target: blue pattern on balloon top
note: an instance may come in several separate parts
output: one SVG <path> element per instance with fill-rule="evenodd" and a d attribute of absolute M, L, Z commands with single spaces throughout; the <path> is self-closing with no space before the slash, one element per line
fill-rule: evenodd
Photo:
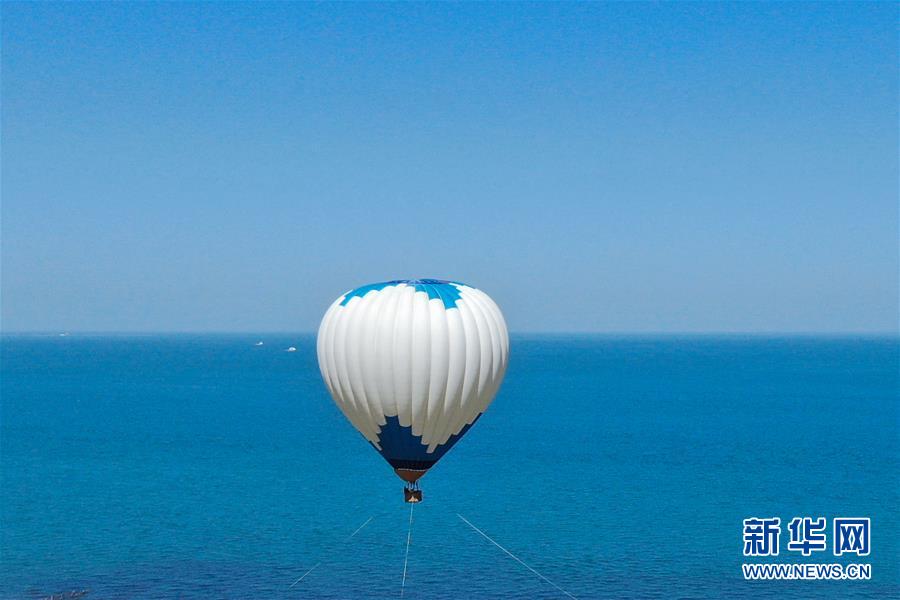
<path fill-rule="evenodd" d="M 411 279 L 409 280 L 396 280 L 365 285 L 346 293 L 340 305 L 344 306 L 354 297 L 363 297 L 371 291 L 379 291 L 387 287 L 403 284 L 414 287 L 416 291 L 424 291 L 430 299 L 440 299 L 446 309 L 455 308 L 457 300 L 461 297 L 459 287 L 465 284 L 450 281 L 434 279 Z"/>

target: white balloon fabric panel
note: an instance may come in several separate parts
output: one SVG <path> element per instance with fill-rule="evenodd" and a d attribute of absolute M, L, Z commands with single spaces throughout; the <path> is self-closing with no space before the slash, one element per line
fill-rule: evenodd
<path fill-rule="evenodd" d="M 428 469 L 465 433 L 492 401 L 503 378 L 508 363 L 509 343 L 505 322 L 497 305 L 482 291 L 460 283 L 429 279 L 400 280 L 364 286 L 340 296 L 327 311 L 319 328 L 317 346 L 320 371 L 333 398 L 347 418 L 395 468 Z"/>

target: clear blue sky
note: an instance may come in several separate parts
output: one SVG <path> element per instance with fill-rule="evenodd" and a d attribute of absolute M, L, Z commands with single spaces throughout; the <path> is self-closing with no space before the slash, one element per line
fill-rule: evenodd
<path fill-rule="evenodd" d="M 2 325 L 4 330 L 167 331 L 314 330 L 332 298 L 361 283 L 404 277 L 445 277 L 473 283 L 496 298 L 515 331 L 682 332 L 882 332 L 896 330 L 898 315 L 898 4 L 295 4 L 20 4 L 2 3 Z"/>

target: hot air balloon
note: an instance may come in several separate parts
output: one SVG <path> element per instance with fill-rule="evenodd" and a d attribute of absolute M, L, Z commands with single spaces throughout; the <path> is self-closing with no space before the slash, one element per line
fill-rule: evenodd
<path fill-rule="evenodd" d="M 432 279 L 388 281 L 359 287 L 340 296 L 325 313 L 318 332 L 317 351 L 321 373 L 332 398 L 349 421 L 383 457 L 406 484 L 404 495 L 406 502 L 422 501 L 418 481 L 469 429 L 492 402 L 506 371 L 509 349 L 508 333 L 501 311 L 486 293 L 462 283 Z"/>

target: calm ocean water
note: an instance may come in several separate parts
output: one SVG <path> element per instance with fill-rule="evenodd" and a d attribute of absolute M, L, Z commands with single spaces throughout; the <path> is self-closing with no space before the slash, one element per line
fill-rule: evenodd
<path fill-rule="evenodd" d="M 478 535 L 456 516 L 462 515 L 559 586 L 580 598 L 768 597 L 777 598 L 900 598 L 900 489 L 897 339 L 688 337 L 513 337 L 510 371 L 496 401 L 472 431 L 422 481 L 426 501 L 415 508 L 405 598 L 560 598 L 565 596 Z M 64 591 L 90 589 L 87 598 L 394 598 L 400 594 L 409 512 L 393 472 L 342 417 L 320 382 L 311 335 L 95 336 L 3 336 L 2 341 L 2 568 L 0 598 L 37 598 Z M 866 582 L 744 582 L 741 573 L 741 520 L 753 516 L 871 516 L 873 580 Z M 319 562 L 319 566 L 292 589 L 289 585 Z M 371 516 L 375 517 L 354 538 L 346 538 Z"/>

